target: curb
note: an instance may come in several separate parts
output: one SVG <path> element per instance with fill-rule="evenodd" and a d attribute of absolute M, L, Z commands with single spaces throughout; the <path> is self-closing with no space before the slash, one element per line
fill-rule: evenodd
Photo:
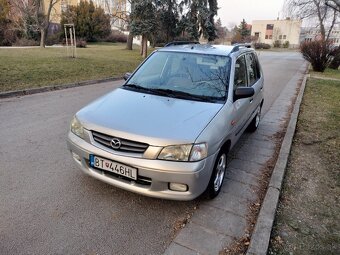
<path fill-rule="evenodd" d="M 295 132 L 298 116 L 307 79 L 307 75 L 306 74 L 301 85 L 287 129 L 284 139 L 282 143 L 278 158 L 273 171 L 265 197 L 251 238 L 249 247 L 246 254 L 249 255 L 259 255 L 261 254 L 266 255 L 268 248 L 272 229 L 276 213 L 276 211 L 280 195 L 281 188 L 284 177 L 292 143 Z"/>
<path fill-rule="evenodd" d="M 14 91 L 2 92 L 0 94 L 0 99 L 28 95 L 34 94 L 51 91 L 60 90 L 77 87 L 81 86 L 92 85 L 106 82 L 115 81 L 123 79 L 123 77 L 113 77 L 111 78 L 110 78 L 95 80 L 84 81 L 73 83 L 61 85 L 48 86 L 44 87 L 36 88 L 21 90 Z"/>

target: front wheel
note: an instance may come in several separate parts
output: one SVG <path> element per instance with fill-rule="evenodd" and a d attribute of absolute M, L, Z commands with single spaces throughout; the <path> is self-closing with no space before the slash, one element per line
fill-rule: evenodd
<path fill-rule="evenodd" d="M 250 123 L 247 129 L 250 132 L 255 132 L 257 129 L 259 125 L 261 118 L 261 113 L 262 107 L 260 106 L 258 106 L 256 115 Z"/>
<path fill-rule="evenodd" d="M 224 179 L 226 171 L 227 163 L 227 153 L 223 151 L 220 151 L 215 162 L 213 172 L 209 183 L 207 189 L 208 196 L 212 199 L 216 197 L 220 192 Z"/>

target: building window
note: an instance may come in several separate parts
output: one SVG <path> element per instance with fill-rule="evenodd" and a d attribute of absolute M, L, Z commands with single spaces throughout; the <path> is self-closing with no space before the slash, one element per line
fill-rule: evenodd
<path fill-rule="evenodd" d="M 268 35 L 265 35 L 265 39 L 268 39 Z"/>
<path fill-rule="evenodd" d="M 283 35 L 283 39 L 286 39 L 286 35 Z"/>
<path fill-rule="evenodd" d="M 279 39 L 281 40 L 282 39 L 282 35 L 279 35 Z"/>
<path fill-rule="evenodd" d="M 272 35 L 269 35 L 269 39 L 272 39 Z"/>
<path fill-rule="evenodd" d="M 273 30 L 274 24 L 267 24 L 266 30 Z"/>

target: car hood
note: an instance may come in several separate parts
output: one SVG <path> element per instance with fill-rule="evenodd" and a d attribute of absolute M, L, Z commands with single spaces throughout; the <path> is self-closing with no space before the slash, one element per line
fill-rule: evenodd
<path fill-rule="evenodd" d="M 77 117 L 86 129 L 95 131 L 130 140 L 142 142 L 157 146 L 165 146 L 171 144 L 178 144 L 193 143 L 202 131 L 222 107 L 224 104 L 202 102 L 172 98 L 136 92 L 119 88 L 104 96 L 98 99 L 78 112 Z"/>

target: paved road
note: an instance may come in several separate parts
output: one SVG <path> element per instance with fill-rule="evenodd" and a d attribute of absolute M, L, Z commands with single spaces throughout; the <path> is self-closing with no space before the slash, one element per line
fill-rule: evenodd
<path fill-rule="evenodd" d="M 65 140 L 70 119 L 77 110 L 99 96 L 104 94 L 120 84 L 120 81 L 40 94 L 18 98 L 0 100 L 0 247 L 0 254 L 162 254 L 170 242 L 176 220 L 186 217 L 186 211 L 191 211 L 199 200 L 191 202 L 178 202 L 153 199 L 134 194 L 115 188 L 84 175 L 76 168 L 66 148 Z M 284 53 L 264 52 L 259 55 L 266 77 L 266 101 L 264 110 L 265 113 L 303 62 L 298 53 Z"/>

